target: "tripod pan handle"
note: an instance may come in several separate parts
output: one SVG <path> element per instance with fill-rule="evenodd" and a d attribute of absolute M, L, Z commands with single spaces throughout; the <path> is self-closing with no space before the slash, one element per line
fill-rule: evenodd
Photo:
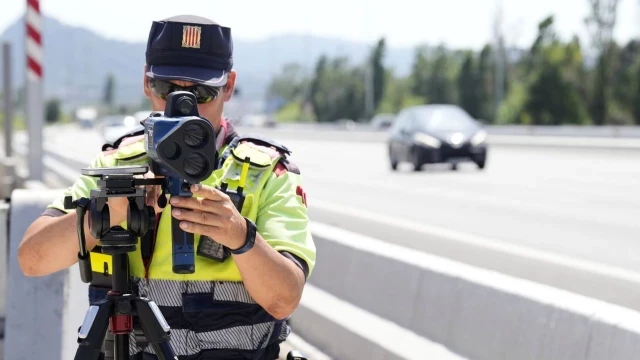
<path fill-rule="evenodd" d="M 81 278 L 84 283 L 90 283 L 92 280 L 92 272 L 90 256 L 90 252 L 86 252 L 85 256 L 83 257 L 79 252 L 78 255 L 78 261 L 80 273 Z"/>

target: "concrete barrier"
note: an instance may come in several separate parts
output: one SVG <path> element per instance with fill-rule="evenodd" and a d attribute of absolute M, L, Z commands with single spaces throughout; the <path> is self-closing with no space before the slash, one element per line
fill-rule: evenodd
<path fill-rule="evenodd" d="M 358 329 L 346 311 L 343 319 L 336 318 L 334 309 L 328 303 L 323 307 L 313 306 L 304 300 L 294 316 L 294 330 L 309 341 L 318 344 L 332 356 L 343 359 L 383 358 L 422 359 L 437 357 L 423 356 L 411 335 L 440 344 L 453 354 L 476 360 L 495 360 L 499 359 L 538 360 L 554 359 L 573 360 L 624 360 L 640 358 L 640 313 L 562 290 L 455 262 L 325 225 L 314 223 L 312 229 L 318 252 L 319 262 L 310 279 L 311 286 L 349 303 L 352 306 L 390 321 L 387 327 L 397 326 L 405 330 L 407 335 L 397 339 L 395 346 L 406 350 L 405 355 L 391 353 L 381 357 L 383 340 L 372 341 L 374 335 L 365 336 L 367 330 Z M 380 328 L 376 332 L 392 334 L 388 329 Z M 305 298 L 316 296 L 313 289 Z M 359 339 L 347 343 L 344 339 Z M 318 331 L 318 327 L 331 331 Z"/>
<path fill-rule="evenodd" d="M 8 225 L 9 203 L 3 200 L 0 204 L 0 338 L 1 340 L 4 336 L 5 327 L 4 326 L 6 314 L 6 302 L 8 270 L 8 262 L 7 264 L 8 256 Z M 3 348 L 0 345 L 0 350 Z"/>
<path fill-rule="evenodd" d="M 60 196 L 62 190 L 45 190 L 40 182 L 29 183 L 29 189 L 18 189 L 13 191 L 11 198 L 11 205 L 9 221 L 9 263 L 6 324 L 4 354 L 4 359 L 11 360 L 43 359 L 60 360 L 73 359 L 77 346 L 77 330 L 81 324 L 88 306 L 87 297 L 87 285 L 81 282 L 78 267 L 75 266 L 45 277 L 28 277 L 24 276 L 17 262 L 17 248 L 28 226 L 42 213 L 44 209 L 55 197 Z"/>
<path fill-rule="evenodd" d="M 23 275 L 17 260 L 17 250 L 24 233 L 28 227 L 60 191 L 48 190 L 33 191 L 24 189 L 19 189 L 12 192 L 9 222 L 9 262 L 6 325 L 4 359 L 18 360 L 39 359 L 56 359 L 60 357 L 62 344 L 61 337 L 64 319 L 63 314 L 66 270 L 46 277 L 27 277 Z"/>

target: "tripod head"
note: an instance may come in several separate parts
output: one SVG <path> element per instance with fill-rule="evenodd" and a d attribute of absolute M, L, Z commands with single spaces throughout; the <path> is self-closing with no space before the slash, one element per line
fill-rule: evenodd
<path fill-rule="evenodd" d="M 64 204 L 66 209 L 76 209 L 78 215 L 77 228 L 79 243 L 79 251 L 78 258 L 82 282 L 89 283 L 92 279 L 90 253 L 87 249 L 84 231 L 84 220 L 87 209 L 89 213 L 89 229 L 92 236 L 98 240 L 103 253 L 112 255 L 129 253 L 135 251 L 138 237 L 143 236 L 147 231 L 155 229 L 155 212 L 153 207 L 145 205 L 146 190 L 139 186 L 150 185 L 161 185 L 165 181 L 161 178 L 151 179 L 134 178 L 135 175 L 141 175 L 148 172 L 148 166 L 123 166 L 125 167 L 101 168 L 85 168 L 81 170 L 81 174 L 100 178 L 97 182 L 98 187 L 90 191 L 90 198 L 81 198 L 74 201 L 71 196 L 66 196 Z M 110 215 L 108 203 L 108 199 L 114 197 L 124 197 L 128 198 L 127 219 L 127 230 L 120 226 L 110 226 Z"/>

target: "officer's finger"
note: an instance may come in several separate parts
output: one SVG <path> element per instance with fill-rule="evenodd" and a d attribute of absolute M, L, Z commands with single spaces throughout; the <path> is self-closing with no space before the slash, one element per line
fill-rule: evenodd
<path fill-rule="evenodd" d="M 187 232 L 211 237 L 212 238 L 216 238 L 217 230 L 218 228 L 213 226 L 207 225 L 192 222 L 184 221 L 180 221 L 180 228 Z"/>
<path fill-rule="evenodd" d="M 156 191 L 156 187 L 154 186 L 147 186 L 146 188 L 147 192 L 146 199 L 146 204 L 150 206 L 155 206 L 157 197 L 158 195 Z"/>
<path fill-rule="evenodd" d="M 212 200 L 217 201 L 221 201 L 227 199 L 228 195 L 217 189 L 213 187 L 205 185 L 199 184 L 193 184 L 190 189 L 194 196 L 201 197 Z"/>
<path fill-rule="evenodd" d="M 172 197 L 170 201 L 172 206 L 175 207 L 216 213 L 220 212 L 218 208 L 220 209 L 221 201 L 212 200 L 203 198 L 187 197 Z"/>
<path fill-rule="evenodd" d="M 218 227 L 222 226 L 225 220 L 221 215 L 212 213 L 205 211 L 196 211 L 184 209 L 176 209 L 178 208 L 172 210 L 172 214 L 176 219 L 186 221 L 186 222 Z"/>

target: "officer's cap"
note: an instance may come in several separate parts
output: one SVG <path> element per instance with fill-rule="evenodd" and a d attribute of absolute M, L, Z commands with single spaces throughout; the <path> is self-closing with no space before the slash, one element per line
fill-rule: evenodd
<path fill-rule="evenodd" d="M 163 80 L 183 80 L 213 86 L 221 86 L 226 84 L 228 74 L 233 65 L 233 47 L 230 28 L 221 26 L 209 19 L 197 16 L 187 15 L 180 15 L 152 23 L 147 43 L 146 60 L 148 67 L 147 76 Z"/>

